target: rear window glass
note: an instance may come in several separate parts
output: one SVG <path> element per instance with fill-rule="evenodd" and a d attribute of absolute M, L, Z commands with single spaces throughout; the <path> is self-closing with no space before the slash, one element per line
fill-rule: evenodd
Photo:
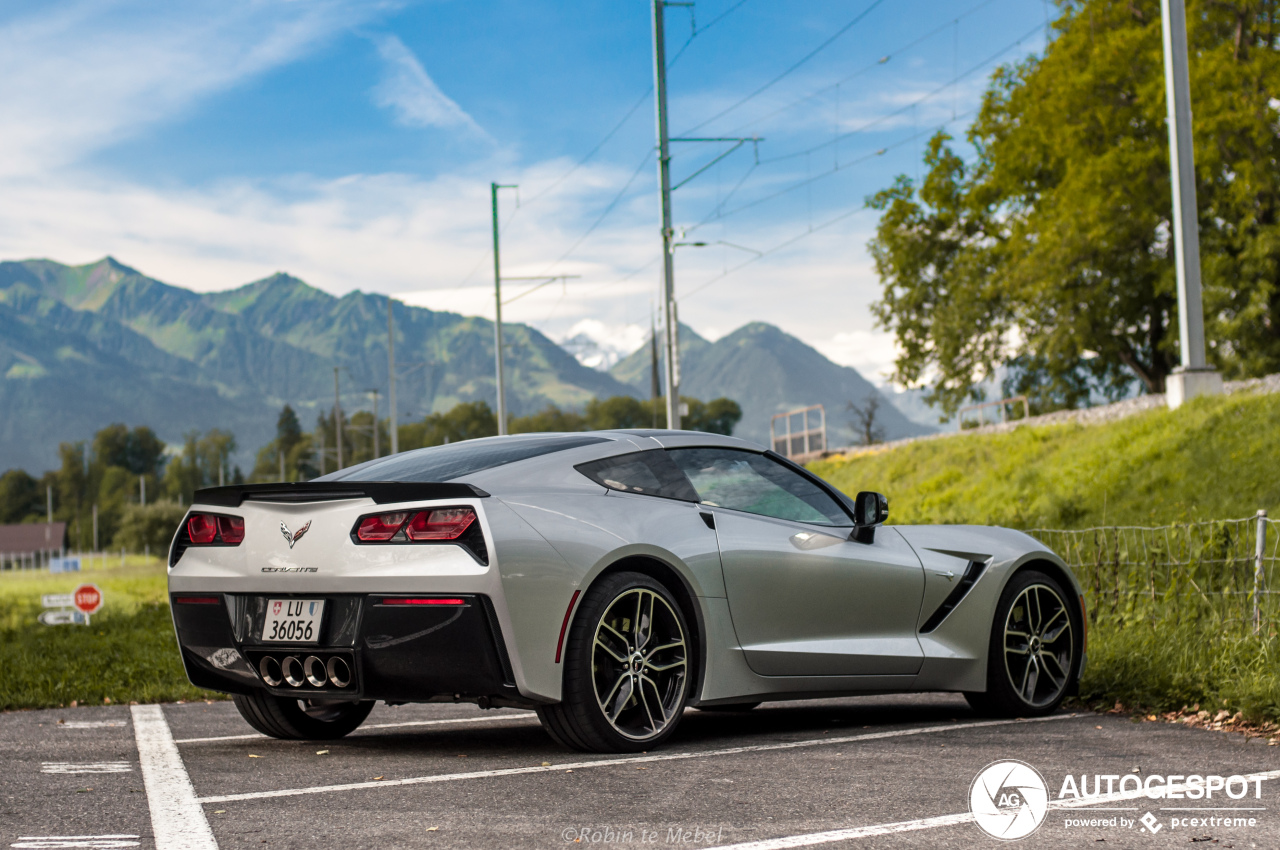
<path fill-rule="evenodd" d="M 443 482 L 474 473 L 552 453 L 608 441 L 606 437 L 565 435 L 552 437 L 540 436 L 510 436 L 483 438 L 415 450 L 371 461 L 320 477 L 317 481 L 438 482 Z"/>
<path fill-rule="evenodd" d="M 653 450 L 627 454 L 581 464 L 574 467 L 596 483 L 613 490 L 671 498 L 694 502 L 698 501 L 698 495 L 684 473 L 663 450 Z"/>

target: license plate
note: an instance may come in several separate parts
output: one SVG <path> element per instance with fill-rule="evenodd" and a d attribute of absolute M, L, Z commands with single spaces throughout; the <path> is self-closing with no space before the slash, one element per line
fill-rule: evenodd
<path fill-rule="evenodd" d="M 318 599 L 269 599 L 261 639 L 267 642 L 318 643 L 322 616 L 326 600 Z"/>

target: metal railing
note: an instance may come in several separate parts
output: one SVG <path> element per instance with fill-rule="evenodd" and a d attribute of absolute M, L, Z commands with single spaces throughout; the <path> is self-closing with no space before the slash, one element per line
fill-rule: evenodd
<path fill-rule="evenodd" d="M 981 427 L 988 424 L 985 419 L 985 412 L 988 407 L 999 407 L 999 423 L 1008 422 L 1008 405 L 1021 403 L 1023 408 L 1023 418 L 1030 418 L 1029 397 L 1021 395 L 967 406 L 958 409 L 956 418 L 958 430 L 965 430 L 965 413 L 977 411 L 979 415 L 976 427 Z"/>
<path fill-rule="evenodd" d="M 827 450 L 825 407 L 820 404 L 772 415 L 770 423 L 770 444 L 774 451 L 795 461 L 803 463 L 820 456 Z"/>
<path fill-rule="evenodd" d="M 1251 626 L 1254 632 L 1273 631 L 1280 622 L 1280 576 L 1276 575 L 1280 557 L 1280 535 L 1264 510 L 1253 517 L 1152 527 L 1115 526 L 1073 530 L 1033 529 L 1028 532 L 1064 558 L 1086 590 L 1086 599 L 1093 622 L 1109 621 L 1121 625 L 1131 621 L 1170 619 L 1176 621 L 1215 619 L 1225 625 Z"/>

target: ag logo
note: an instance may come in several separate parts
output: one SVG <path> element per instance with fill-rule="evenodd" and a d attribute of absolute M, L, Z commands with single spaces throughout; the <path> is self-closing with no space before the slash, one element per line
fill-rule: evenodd
<path fill-rule="evenodd" d="M 1007 840 L 1021 839 L 1035 832 L 1043 821 L 1047 812 L 1049 796 L 1045 781 L 1036 769 L 1023 762 L 1014 760 L 1001 760 L 990 764 L 979 773 L 972 783 L 969 796 L 970 809 L 978 826 L 991 837 Z"/>

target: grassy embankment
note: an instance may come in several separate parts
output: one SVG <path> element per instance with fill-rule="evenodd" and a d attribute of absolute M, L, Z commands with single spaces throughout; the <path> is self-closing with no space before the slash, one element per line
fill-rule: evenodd
<path fill-rule="evenodd" d="M 888 495 L 892 522 L 996 524 L 1019 528 L 1082 528 L 1101 525 L 1150 525 L 1247 517 L 1264 508 L 1275 518 L 1280 501 L 1280 395 L 1241 395 L 1195 401 L 1176 411 L 1155 410 L 1104 425 L 1028 427 L 1001 434 L 971 434 L 819 461 L 811 467 L 847 492 L 875 489 Z M 1207 708 L 1241 711 L 1250 719 L 1280 721 L 1280 624 L 1270 623 L 1263 638 L 1211 618 L 1174 622 L 1155 601 L 1124 625 L 1106 622 L 1090 628 L 1089 664 L 1082 686 L 1082 698 L 1171 711 L 1197 702 Z"/>
<path fill-rule="evenodd" d="M 68 705 L 72 703 L 147 702 L 216 697 L 189 684 L 182 669 L 167 604 L 165 567 L 161 559 L 130 556 L 122 566 L 120 557 L 108 555 L 105 559 L 85 559 L 83 572 L 57 575 L 34 571 L 8 571 L 0 574 L 0 706 L 0 710 Z M 38 623 L 42 594 L 69 592 L 81 583 L 95 583 L 103 590 L 104 606 L 91 620 L 91 626 L 45 626 Z"/>

